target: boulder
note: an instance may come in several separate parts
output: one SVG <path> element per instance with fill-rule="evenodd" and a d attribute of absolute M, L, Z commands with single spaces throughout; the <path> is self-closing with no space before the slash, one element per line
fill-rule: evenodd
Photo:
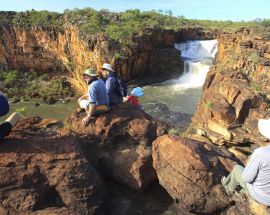
<path fill-rule="evenodd" d="M 224 192 L 220 180 L 223 175 L 227 175 L 236 163 L 237 159 L 233 154 L 217 146 L 179 137 L 165 135 L 158 138 L 153 144 L 153 150 L 152 154 L 153 158 L 153 165 L 157 172 L 159 183 L 165 188 L 172 198 L 179 202 L 182 207 L 193 213 L 204 213 L 211 214 L 222 210 L 230 205 L 230 201 Z"/>
<path fill-rule="evenodd" d="M 158 180 L 154 169 L 152 166 L 152 160 L 151 151 L 152 143 L 157 137 L 166 133 L 167 125 L 153 118 L 135 106 L 129 103 L 122 103 L 107 113 L 91 120 L 90 124 L 86 126 L 82 125 L 81 120 L 86 115 L 85 112 L 78 111 L 73 114 L 67 122 L 72 128 L 62 132 L 67 134 L 71 132 L 80 137 L 88 150 L 89 154 L 94 153 L 97 155 L 99 163 L 102 168 L 104 174 L 109 177 L 136 190 L 142 190 L 146 188 L 155 181 Z"/>
<path fill-rule="evenodd" d="M 47 129 L 56 122 L 50 123 L 50 120 L 43 120 L 36 117 L 21 120 L 10 135 L 0 146 L 0 210 L 1 214 L 27 214 L 38 211 L 38 214 L 104 214 L 105 192 L 103 181 L 91 164 L 85 157 L 80 143 L 74 137 L 64 137 L 55 135 L 54 130 L 50 131 Z M 54 213 L 48 213 L 53 209 Z M 44 209 L 47 213 L 43 212 Z"/>

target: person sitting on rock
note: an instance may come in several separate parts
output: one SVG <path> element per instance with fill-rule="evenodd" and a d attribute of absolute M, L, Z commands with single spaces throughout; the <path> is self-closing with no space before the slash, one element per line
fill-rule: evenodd
<path fill-rule="evenodd" d="M 11 114 L 4 122 L 0 124 L 0 142 L 2 142 L 5 137 L 9 135 L 12 129 L 16 124 L 19 120 L 20 118 L 19 114 L 15 112 L 16 113 Z M 5 115 L 9 112 L 9 105 L 7 100 L 3 93 L 0 90 L 0 116 L 4 116 Z"/>
<path fill-rule="evenodd" d="M 227 194 L 230 195 L 236 190 L 240 188 L 249 197 L 250 197 L 259 203 L 270 207 L 270 145 L 269 145 L 255 149 L 248 161 L 246 167 L 239 165 L 235 165 L 232 171 L 227 177 L 223 176 L 221 182 L 224 187 Z M 258 127 L 261 134 L 268 139 L 270 139 L 270 119 L 260 119 L 258 122 Z"/>
<path fill-rule="evenodd" d="M 90 122 L 91 117 L 95 117 L 101 114 L 106 113 L 109 111 L 109 100 L 105 85 L 103 81 L 101 79 L 97 78 L 97 74 L 95 70 L 91 68 L 83 72 L 83 77 L 89 86 L 88 87 L 88 93 L 78 99 L 78 100 L 80 107 L 85 109 L 87 113 L 87 116 L 83 118 L 82 122 L 85 126 L 86 125 Z"/>
<path fill-rule="evenodd" d="M 117 72 L 115 72 L 110 64 L 104 63 L 102 67 L 103 73 L 103 75 L 105 78 L 106 87 L 109 98 L 109 101 L 111 106 L 122 103 L 123 101 L 123 96 L 121 90 L 121 88 L 118 77 Z"/>
<path fill-rule="evenodd" d="M 144 96 L 144 93 L 142 88 L 140 87 L 135 87 L 137 88 L 133 88 L 132 92 L 131 90 L 131 95 L 127 97 L 127 101 L 128 101 L 141 109 L 142 109 L 144 108 L 140 105 L 139 100 L 138 98 Z"/>

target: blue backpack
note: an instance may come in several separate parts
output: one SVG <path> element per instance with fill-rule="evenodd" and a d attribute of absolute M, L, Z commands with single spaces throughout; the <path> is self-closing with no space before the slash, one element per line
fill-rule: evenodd
<path fill-rule="evenodd" d="M 7 100 L 5 96 L 1 93 L 0 94 L 0 116 L 3 116 L 9 112 L 9 105 Z"/>

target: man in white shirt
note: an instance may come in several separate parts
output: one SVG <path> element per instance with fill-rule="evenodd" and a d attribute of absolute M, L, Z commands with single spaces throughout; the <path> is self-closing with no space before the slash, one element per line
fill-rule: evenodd
<path fill-rule="evenodd" d="M 230 194 L 239 188 L 250 196 L 259 203 L 264 204 L 262 205 L 270 206 L 270 145 L 262 147 L 255 150 L 252 154 L 248 162 L 247 163 L 246 168 L 240 165 L 236 165 L 228 176 L 229 177 L 222 177 L 221 182 L 225 189 L 228 194 Z M 260 119 L 258 123 L 258 127 L 261 134 L 266 138 L 270 139 L 270 119 Z"/>

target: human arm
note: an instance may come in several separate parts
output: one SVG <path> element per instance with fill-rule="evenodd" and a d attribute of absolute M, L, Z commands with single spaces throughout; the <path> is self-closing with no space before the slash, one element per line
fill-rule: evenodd
<path fill-rule="evenodd" d="M 88 93 L 85 94 L 78 99 L 78 103 L 79 102 L 83 99 L 87 99 L 88 97 Z"/>
<path fill-rule="evenodd" d="M 95 113 L 97 98 L 97 91 L 96 87 L 93 86 L 95 85 L 90 85 L 88 94 L 87 94 L 89 97 L 89 101 L 88 110 L 85 112 L 87 112 L 87 116 L 82 119 L 82 123 L 85 125 L 87 125 L 88 124 L 90 120 L 93 115 L 94 111 Z"/>
<path fill-rule="evenodd" d="M 246 183 L 250 183 L 254 181 L 258 174 L 260 166 L 261 158 L 258 152 L 258 151 L 255 150 L 249 159 L 245 168 L 242 174 L 243 179 Z"/>
<path fill-rule="evenodd" d="M 96 104 L 92 103 L 90 103 L 90 105 L 88 107 L 87 116 L 82 119 L 82 123 L 85 125 L 87 125 L 89 122 L 94 113 L 96 108 Z"/>

